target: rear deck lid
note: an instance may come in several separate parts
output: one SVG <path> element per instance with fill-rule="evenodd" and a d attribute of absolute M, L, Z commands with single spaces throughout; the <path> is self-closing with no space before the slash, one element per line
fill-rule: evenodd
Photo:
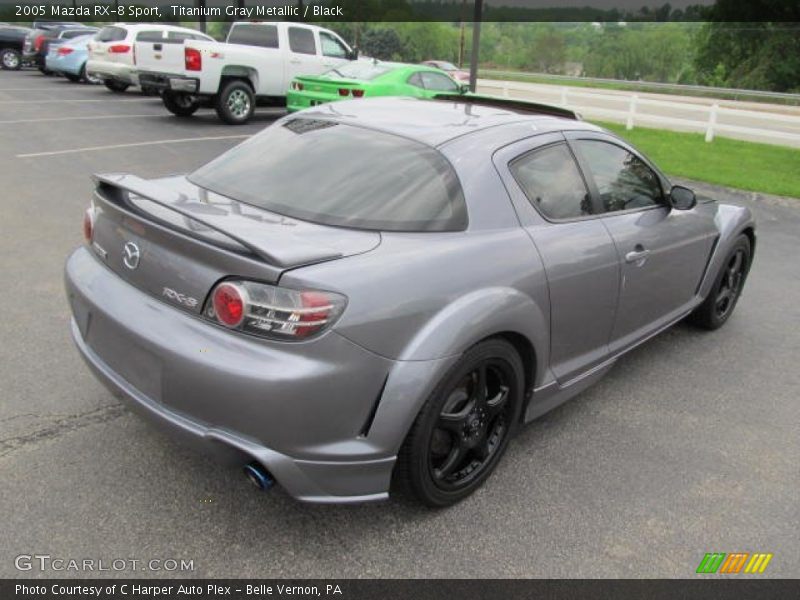
<path fill-rule="evenodd" d="M 199 313 L 207 295 L 219 280 L 232 276 L 277 283 L 284 270 L 367 252 L 377 247 L 381 241 L 380 233 L 330 227 L 281 216 L 225 197 L 196 186 L 183 177 L 148 180 L 125 174 L 98 175 L 94 203 L 93 250 L 108 266 L 128 282 L 187 311 Z"/>

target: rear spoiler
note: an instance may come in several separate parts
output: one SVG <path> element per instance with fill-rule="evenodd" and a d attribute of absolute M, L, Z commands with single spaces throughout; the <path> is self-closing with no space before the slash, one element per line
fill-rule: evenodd
<path fill-rule="evenodd" d="M 433 97 L 434 100 L 447 101 L 486 106 L 501 108 L 515 111 L 523 113 L 545 115 L 576 120 L 581 120 L 580 115 L 574 111 L 556 106 L 531 102 L 523 100 L 505 98 L 472 94 L 438 94 Z"/>
<path fill-rule="evenodd" d="M 292 248 L 290 244 L 284 244 L 282 256 L 278 256 L 258 241 L 263 238 L 263 232 L 259 231 L 260 223 L 244 215 L 227 214 L 223 217 L 224 224 L 219 222 L 220 218 L 212 214 L 199 214 L 180 205 L 188 200 L 183 194 L 131 174 L 112 173 L 114 174 L 96 174 L 92 176 L 97 185 L 97 193 L 101 199 L 114 204 L 117 208 L 126 211 L 136 211 L 130 205 L 126 198 L 119 198 L 119 192 L 132 193 L 211 229 L 236 243 L 268 263 L 278 267 L 285 268 L 308 262 L 317 262 L 341 257 L 342 253 L 334 249 L 326 249 L 329 255 L 322 257 L 318 247 L 311 256 L 306 248 L 300 247 Z M 116 192 L 116 198 L 110 196 L 109 192 Z M 252 231 L 254 235 L 242 235 Z M 235 229 L 237 233 L 231 233 L 230 229 Z"/>

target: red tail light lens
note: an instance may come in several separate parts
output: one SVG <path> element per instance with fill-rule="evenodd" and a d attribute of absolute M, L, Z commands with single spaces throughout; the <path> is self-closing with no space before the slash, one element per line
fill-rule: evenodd
<path fill-rule="evenodd" d="M 302 91 L 304 88 L 303 84 L 299 82 L 293 81 L 291 84 L 291 89 Z"/>
<path fill-rule="evenodd" d="M 131 46 L 127 44 L 116 44 L 108 47 L 108 53 L 114 54 L 118 53 L 122 54 L 127 53 L 131 50 Z"/>
<path fill-rule="evenodd" d="M 84 238 L 87 243 L 91 243 L 93 239 L 93 225 L 94 217 L 92 208 L 90 208 L 85 211 L 83 219 L 83 232 Z"/>
<path fill-rule="evenodd" d="M 364 96 L 364 90 L 362 89 L 353 89 L 352 92 L 352 96 L 356 98 L 360 98 Z"/>
<path fill-rule="evenodd" d="M 224 283 L 215 288 L 212 298 L 212 302 L 214 313 L 218 321 L 224 325 L 231 328 L 236 327 L 242 323 L 244 317 L 245 305 L 245 295 L 240 287 L 234 284 Z"/>
<path fill-rule="evenodd" d="M 224 281 L 214 289 L 204 311 L 206 317 L 229 328 L 272 339 L 289 340 L 307 339 L 329 328 L 341 314 L 346 304 L 346 298 L 339 294 L 314 290 L 299 291 L 248 281 Z"/>
<path fill-rule="evenodd" d="M 34 50 L 38 52 L 40 50 L 46 36 L 42 35 L 38 35 L 34 40 L 33 44 Z"/>
<path fill-rule="evenodd" d="M 185 60 L 185 69 L 189 71 L 200 71 L 202 68 L 202 58 L 201 53 L 198 49 L 192 48 L 184 48 Z"/>
<path fill-rule="evenodd" d="M 339 88 L 338 91 L 339 96 L 343 97 L 347 97 L 350 93 L 350 90 L 346 88 Z"/>
<path fill-rule="evenodd" d="M 57 54 L 63 56 L 67 55 L 73 52 L 73 49 L 68 47 L 61 47 L 57 50 Z"/>

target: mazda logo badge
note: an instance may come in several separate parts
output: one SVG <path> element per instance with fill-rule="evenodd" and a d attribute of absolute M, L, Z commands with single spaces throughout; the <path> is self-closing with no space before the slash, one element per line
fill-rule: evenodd
<path fill-rule="evenodd" d="M 138 267 L 140 259 L 140 251 L 138 246 L 132 242 L 127 242 L 123 248 L 124 253 L 123 260 L 126 267 L 132 270 L 136 269 Z"/>

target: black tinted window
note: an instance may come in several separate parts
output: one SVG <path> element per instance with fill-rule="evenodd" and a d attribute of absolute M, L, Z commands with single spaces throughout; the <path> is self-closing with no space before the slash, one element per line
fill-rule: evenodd
<path fill-rule="evenodd" d="M 365 229 L 401 231 L 448 231 L 465 229 L 467 222 L 466 207 L 459 182 L 450 165 L 438 151 L 408 139 L 367 129 L 321 120 L 296 118 L 268 128 L 190 175 L 189 179 L 196 184 L 225 196 L 287 216 L 324 224 Z"/>
<path fill-rule="evenodd" d="M 156 31 L 141 31 L 136 34 L 136 41 L 143 42 L 163 42 L 163 32 L 155 30 Z"/>
<path fill-rule="evenodd" d="M 309 29 L 296 27 L 289 27 L 288 31 L 289 39 L 289 45 L 292 52 L 306 54 L 316 54 L 316 46 L 313 31 Z"/>
<path fill-rule="evenodd" d="M 263 47 L 268 48 L 279 48 L 277 26 L 271 25 L 245 24 L 237 24 L 230 31 L 227 41 L 229 43 Z"/>
<path fill-rule="evenodd" d="M 95 32 L 92 30 L 84 30 L 78 29 L 80 30 L 72 30 L 64 31 L 61 35 L 61 39 L 71 39 L 93 33 Z"/>
<path fill-rule="evenodd" d="M 525 192 L 529 200 L 547 217 L 555 219 L 568 219 L 594 214 L 590 196 L 572 155 L 565 144 L 557 144 L 532 152 L 514 160 L 510 165 L 510 169 L 515 178 Z"/>
<path fill-rule="evenodd" d="M 121 27 L 109 26 L 101 29 L 95 39 L 100 42 L 111 42 L 124 40 L 127 36 L 127 31 Z"/>
<path fill-rule="evenodd" d="M 408 79 L 407 83 L 415 87 L 424 88 L 424 86 L 419 72 L 412 74 Z"/>
<path fill-rule="evenodd" d="M 642 160 L 626 150 L 616 145 L 598 140 L 581 140 L 576 143 L 590 171 L 599 191 L 602 207 L 605 212 L 613 212 L 656 205 L 662 202 L 662 190 L 657 176 Z"/>
<path fill-rule="evenodd" d="M 449 77 L 440 73 L 428 72 L 422 72 L 420 75 L 425 89 L 446 92 L 453 92 L 458 90 L 457 84 Z"/>

